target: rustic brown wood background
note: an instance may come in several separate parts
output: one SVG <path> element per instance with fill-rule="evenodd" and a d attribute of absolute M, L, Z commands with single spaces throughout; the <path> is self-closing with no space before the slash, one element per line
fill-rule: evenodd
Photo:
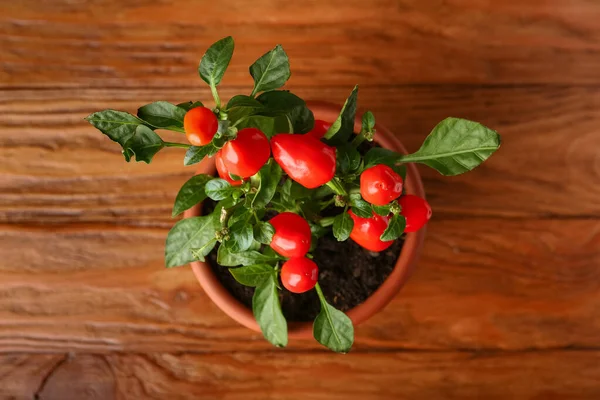
<path fill-rule="evenodd" d="M 600 399 L 600 2 L 596 0 L 371 0 L 235 1 L 114 0 L 74 1 L 0 0 L 0 399 L 487 399 Z M 418 269 L 403 291 L 384 311 L 358 329 L 355 349 L 347 356 L 334 355 L 310 342 L 294 342 L 280 351 L 228 318 L 207 299 L 188 268 L 163 269 L 163 243 L 171 224 L 170 211 L 176 192 L 193 171 L 183 168 L 181 149 L 163 150 L 151 165 L 124 162 L 117 146 L 82 121 L 88 113 L 109 107 L 131 111 L 152 100 L 182 101 L 211 98 L 195 70 L 200 56 L 211 42 L 230 34 L 236 38 L 236 54 L 223 83 L 222 98 L 251 88 L 247 65 L 277 43 L 283 44 L 291 59 L 293 74 L 288 86 L 305 98 L 342 102 L 354 84 L 361 84 L 359 101 L 401 137 L 410 150 L 415 150 L 436 122 L 450 115 L 478 120 L 503 134 L 503 148 L 478 171 L 448 179 L 421 168 L 434 215 Z"/>

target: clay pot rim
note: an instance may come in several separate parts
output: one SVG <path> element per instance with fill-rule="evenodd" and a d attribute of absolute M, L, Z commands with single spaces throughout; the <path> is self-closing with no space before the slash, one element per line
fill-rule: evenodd
<path fill-rule="evenodd" d="M 411 274 L 421 249 L 425 234 L 425 228 L 417 232 L 407 234 L 404 244 L 393 270 L 380 287 L 364 302 L 348 311 L 347 314 L 353 322 L 355 326 L 367 320 L 386 306 L 399 291 Z M 253 315 L 252 311 L 232 296 L 230 292 L 220 283 L 210 266 L 206 262 L 191 262 L 192 269 L 200 284 L 208 296 L 220 309 L 237 322 L 256 332 L 261 331 Z M 383 147 L 402 153 L 408 153 L 401 142 L 385 127 L 377 123 L 375 141 Z M 332 121 L 338 117 L 340 107 L 327 102 L 308 102 L 309 107 L 315 115 L 316 119 Z M 405 185 L 407 193 L 425 197 L 423 185 L 415 164 L 407 164 L 407 179 Z M 288 322 L 288 337 L 293 338 L 312 338 L 312 322 Z M 215 174 L 216 170 L 212 159 L 201 163 L 197 173 Z M 197 205 L 183 213 L 185 218 L 199 216 L 201 209 L 201 205 Z M 359 130 L 361 122 L 358 116 L 355 122 L 355 130 Z"/>

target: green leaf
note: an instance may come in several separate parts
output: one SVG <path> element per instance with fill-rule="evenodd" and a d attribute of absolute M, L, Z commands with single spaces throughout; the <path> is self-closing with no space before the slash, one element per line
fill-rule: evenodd
<path fill-rule="evenodd" d="M 108 109 L 91 114 L 86 119 L 89 123 L 106 135 L 112 140 L 118 143 L 123 147 L 128 140 L 133 136 L 138 125 L 144 124 L 144 122 L 138 118 L 130 114 L 125 112 Z"/>
<path fill-rule="evenodd" d="M 198 258 L 191 250 L 194 249 L 197 254 L 200 248 L 200 255 L 206 255 L 213 249 L 215 242 L 215 231 L 219 228 L 218 218 L 213 214 L 206 216 L 187 218 L 177 222 L 168 234 L 165 249 L 165 259 L 166 265 L 168 268 L 186 264 Z"/>
<path fill-rule="evenodd" d="M 358 85 L 356 85 L 345 102 L 338 117 L 325 134 L 323 138 L 327 139 L 328 144 L 339 144 L 347 142 L 354 132 L 354 121 L 356 113 L 358 90 Z"/>
<path fill-rule="evenodd" d="M 426 139 L 420 149 L 412 154 L 401 156 L 400 161 L 405 162 L 417 162 L 425 164 L 446 176 L 458 175 L 471 170 L 478 166 L 493 154 L 500 146 L 501 142 L 500 135 L 496 132 L 476 122 L 455 118 L 447 118 L 438 124 Z"/>
<path fill-rule="evenodd" d="M 350 203 L 352 206 L 352 212 L 356 215 L 362 218 L 372 218 L 372 209 L 371 204 L 367 202 L 361 198 L 360 194 L 351 194 L 349 197 Z"/>
<path fill-rule="evenodd" d="M 223 179 L 217 178 L 207 182 L 205 189 L 206 195 L 213 200 L 217 201 L 222 200 L 232 195 L 234 188 L 228 182 Z"/>
<path fill-rule="evenodd" d="M 272 116 L 285 115 L 290 121 L 294 133 L 307 133 L 314 127 L 314 116 L 312 112 L 306 105 L 305 101 L 288 91 L 280 91 L 272 91 L 263 93 L 256 99 L 265 106 L 261 113 L 268 116 Z"/>
<path fill-rule="evenodd" d="M 273 160 L 271 160 L 261 168 L 258 173 L 259 184 L 257 193 L 252 202 L 252 208 L 264 208 L 272 199 L 276 191 L 282 175 L 282 168 Z"/>
<path fill-rule="evenodd" d="M 351 216 L 347 212 L 343 212 L 335 217 L 333 223 L 333 234 L 335 238 L 339 241 L 344 241 L 348 239 L 352 230 L 354 226 L 354 222 Z"/>
<path fill-rule="evenodd" d="M 262 56 L 251 65 L 249 69 L 250 73 L 254 80 L 254 87 L 252 91 L 252 96 L 262 91 L 267 91 L 276 89 L 284 85 L 291 75 L 289 61 L 287 55 L 280 44 L 273 49 Z"/>
<path fill-rule="evenodd" d="M 262 254 L 257 251 L 252 250 L 235 253 L 231 252 L 226 246 L 221 245 L 218 250 L 217 255 L 217 263 L 223 266 L 232 267 L 243 265 L 248 265 L 264 263 L 270 263 L 278 261 L 282 258 L 275 255 L 270 255 Z"/>
<path fill-rule="evenodd" d="M 246 286 L 256 287 L 262 284 L 268 279 L 275 274 L 274 268 L 270 265 L 266 264 L 256 264 L 243 267 L 233 268 L 228 269 L 236 281 Z"/>
<path fill-rule="evenodd" d="M 239 129 L 248 128 L 257 128 L 266 135 L 269 139 L 278 133 L 289 133 L 293 130 L 286 115 L 267 116 L 259 115 L 254 115 L 243 119 L 235 126 Z"/>
<path fill-rule="evenodd" d="M 228 119 L 233 123 L 244 117 L 250 116 L 255 114 L 259 112 L 263 109 L 263 105 L 251 96 L 241 95 L 236 95 L 228 101 L 227 107 Z"/>
<path fill-rule="evenodd" d="M 159 101 L 143 106 L 138 109 L 138 117 L 154 127 L 182 132 L 184 132 L 183 122 L 186 112 L 186 110 L 165 101 Z"/>
<path fill-rule="evenodd" d="M 206 52 L 202 58 L 198 69 L 200 76 L 205 82 L 215 88 L 220 83 L 232 57 L 234 49 L 234 42 L 233 37 L 229 36 L 214 43 Z"/>
<path fill-rule="evenodd" d="M 173 217 L 201 202 L 206 198 L 205 187 L 206 183 L 214 178 L 212 176 L 204 174 L 192 176 L 188 181 L 186 181 L 179 191 L 176 198 L 172 213 Z"/>
<path fill-rule="evenodd" d="M 275 230 L 273 226 L 268 222 L 258 222 L 254 227 L 254 239 L 263 244 L 269 245 L 271 243 L 274 233 L 275 235 Z"/>
<path fill-rule="evenodd" d="M 394 167 L 396 163 L 400 160 L 401 154 L 388 149 L 380 148 L 372 148 L 365 154 L 364 159 L 364 168 L 366 169 L 379 164 L 387 165 L 391 167 Z"/>
<path fill-rule="evenodd" d="M 368 111 L 363 114 L 362 119 L 362 130 L 365 132 L 371 132 L 374 130 L 375 122 L 375 118 L 371 111 Z"/>
<path fill-rule="evenodd" d="M 321 310 L 314 322 L 313 327 L 313 336 L 318 342 L 331 350 L 341 353 L 347 353 L 352 347 L 354 339 L 354 328 L 352 322 L 348 316 L 327 303 L 318 282 L 316 288 L 321 304 Z"/>
<path fill-rule="evenodd" d="M 233 213 L 231 215 L 228 222 L 228 225 L 231 226 L 236 223 L 240 221 L 247 223 L 250 219 L 252 217 L 252 213 L 250 212 L 248 208 L 242 207 L 238 207 L 240 208 L 235 209 Z"/>
<path fill-rule="evenodd" d="M 210 157 L 214 155 L 219 151 L 220 147 L 218 147 L 212 142 L 204 146 L 191 146 L 187 151 L 184 157 L 184 165 L 189 166 L 200 162 L 206 157 Z"/>
<path fill-rule="evenodd" d="M 287 329 L 287 323 L 282 313 L 277 290 L 277 284 L 275 274 L 271 274 L 265 281 L 256 287 L 252 302 L 252 307 L 255 318 L 262 331 L 265 338 L 274 345 L 280 347 L 284 347 L 288 344 Z"/>
<path fill-rule="evenodd" d="M 360 166 L 361 159 L 360 154 L 356 148 L 347 143 L 339 146 L 336 150 L 337 151 L 336 162 L 337 166 L 336 167 L 337 174 L 343 176 L 358 169 Z"/>
<path fill-rule="evenodd" d="M 177 104 L 177 107 L 184 109 L 186 112 L 194 108 L 203 106 L 203 103 L 199 101 L 191 102 L 193 101 L 187 101 L 189 102 L 185 102 Z"/>
<path fill-rule="evenodd" d="M 127 141 L 123 147 L 123 154 L 128 163 L 134 154 L 137 162 L 143 161 L 147 163 L 150 163 L 154 155 L 164 147 L 164 143 L 160 137 L 150 128 L 144 125 L 138 125 L 132 137 Z"/>
<path fill-rule="evenodd" d="M 253 231 L 252 226 L 245 221 L 241 220 L 234 224 L 229 228 L 230 234 L 230 239 L 225 242 L 225 244 L 230 251 L 234 253 L 242 252 L 248 250 L 252 244 L 253 238 Z"/>
<path fill-rule="evenodd" d="M 404 217 L 399 214 L 395 214 L 390 220 L 388 226 L 385 230 L 380 237 L 380 240 L 385 241 L 390 241 L 398 239 L 404 232 L 406 225 L 406 221 Z"/>
<path fill-rule="evenodd" d="M 388 216 L 390 213 L 390 205 L 388 204 L 389 205 L 380 206 L 376 205 L 372 205 L 373 211 L 377 214 L 381 216 Z"/>

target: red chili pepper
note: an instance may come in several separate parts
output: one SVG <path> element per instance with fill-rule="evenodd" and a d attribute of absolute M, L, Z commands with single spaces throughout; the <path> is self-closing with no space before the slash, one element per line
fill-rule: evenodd
<path fill-rule="evenodd" d="M 391 246 L 394 241 L 384 241 L 380 240 L 380 237 L 388 226 L 389 221 L 389 217 L 380 216 L 374 213 L 371 218 L 363 218 L 356 215 L 351 211 L 348 211 L 354 222 L 355 223 L 349 237 L 362 247 L 371 251 L 378 252 L 382 251 Z"/>
<path fill-rule="evenodd" d="M 336 160 L 336 153 L 335 149 L 308 135 L 290 134 L 278 134 L 271 139 L 274 159 L 290 177 L 292 179 L 305 187 L 310 189 L 318 187 L 330 181 L 335 176 Z"/>
<path fill-rule="evenodd" d="M 257 173 L 260 169 L 268 160 L 270 156 L 270 150 L 269 141 L 265 135 L 259 130 L 255 128 L 246 128 L 238 131 L 236 139 L 227 142 L 221 150 L 221 154 L 224 165 L 229 172 L 242 178 L 247 178 Z"/>
<path fill-rule="evenodd" d="M 220 177 L 228 182 L 233 186 L 239 186 L 244 182 L 241 180 L 233 180 L 230 176 L 229 172 L 226 167 L 223 161 L 221 151 L 220 149 L 215 156 L 215 163 L 218 174 Z"/>
<path fill-rule="evenodd" d="M 188 141 L 195 146 L 202 146 L 211 142 L 218 129 L 218 120 L 214 113 L 209 109 L 205 107 L 195 107 L 187 112 L 184 117 L 184 128 Z"/>
<path fill-rule="evenodd" d="M 365 170 L 360 177 L 360 190 L 362 198 L 372 204 L 381 206 L 385 205 L 399 197 L 402 193 L 403 185 L 402 177 L 394 171 L 390 166 L 379 164 Z"/>
<path fill-rule="evenodd" d="M 277 253 L 285 257 L 303 257 L 309 251 L 311 244 L 311 230 L 307 221 L 299 215 L 289 212 L 283 212 L 274 217 L 269 221 L 276 230 L 270 245 Z"/>
<path fill-rule="evenodd" d="M 306 134 L 317 139 L 321 139 L 332 125 L 331 123 L 321 120 L 315 120 L 313 129 Z"/>
<path fill-rule="evenodd" d="M 283 264 L 280 274 L 281 280 L 284 287 L 291 292 L 296 293 L 303 293 L 313 288 L 316 284 L 318 280 L 318 267 L 315 262 L 305 257 L 300 257 L 298 258 L 292 258 Z"/>
<path fill-rule="evenodd" d="M 432 216 L 432 209 L 425 199 L 419 197 L 414 195 L 405 195 L 400 198 L 398 202 L 402 208 L 401 213 L 406 219 L 406 225 L 405 232 L 415 232 L 422 228 Z"/>

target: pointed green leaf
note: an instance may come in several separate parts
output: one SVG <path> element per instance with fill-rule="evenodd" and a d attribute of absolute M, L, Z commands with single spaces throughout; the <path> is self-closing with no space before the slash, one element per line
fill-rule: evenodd
<path fill-rule="evenodd" d="M 186 152 L 184 159 L 184 165 L 189 166 L 200 162 L 206 157 L 212 157 L 217 153 L 220 148 L 216 146 L 213 142 L 212 142 L 204 146 L 191 146 Z"/>
<path fill-rule="evenodd" d="M 362 119 L 362 130 L 365 132 L 373 132 L 375 124 L 375 118 L 372 112 L 368 111 L 363 114 Z"/>
<path fill-rule="evenodd" d="M 388 216 L 390 213 L 390 204 L 382 206 L 372 205 L 373 211 L 377 214 L 381 216 Z"/>
<path fill-rule="evenodd" d="M 230 226 L 229 231 L 230 239 L 225 242 L 225 244 L 230 251 L 234 253 L 242 252 L 248 250 L 252 244 L 253 240 L 253 229 L 251 225 L 241 220 Z"/>
<path fill-rule="evenodd" d="M 205 191 L 207 196 L 213 200 L 217 201 L 222 200 L 232 195 L 234 189 L 229 182 L 225 181 L 224 179 L 216 178 L 208 181 L 205 187 Z"/>
<path fill-rule="evenodd" d="M 333 234 L 335 238 L 339 241 L 344 241 L 348 239 L 352 230 L 354 226 L 354 222 L 351 216 L 347 212 L 343 212 L 335 217 L 333 223 Z"/>
<path fill-rule="evenodd" d="M 270 202 L 274 195 L 282 175 L 282 168 L 273 160 L 271 160 L 262 167 L 258 173 L 259 185 L 257 193 L 252 202 L 252 207 L 259 209 L 265 207 Z"/>
<path fill-rule="evenodd" d="M 271 274 L 269 278 L 256 287 L 252 302 L 252 307 L 255 318 L 262 331 L 264 336 L 269 342 L 278 347 L 284 347 L 288 344 L 287 327 L 287 323 L 282 313 L 277 290 L 277 284 L 275 274 Z"/>
<path fill-rule="evenodd" d="M 108 109 L 91 114 L 86 119 L 89 123 L 106 135 L 112 140 L 118 143 L 123 147 L 128 140 L 133 136 L 138 125 L 144 124 L 144 122 L 138 118 L 130 114 L 125 112 Z"/>
<path fill-rule="evenodd" d="M 165 101 L 159 101 L 140 107 L 137 114 L 139 118 L 156 128 L 166 129 L 180 132 L 184 132 L 183 123 L 186 112 L 186 110 Z"/>
<path fill-rule="evenodd" d="M 137 162 L 143 161 L 147 163 L 150 163 L 154 155 L 164 147 L 164 143 L 160 137 L 150 128 L 144 125 L 138 125 L 132 137 L 127 141 L 123 147 L 123 154 L 128 163 L 134 154 Z"/>
<path fill-rule="evenodd" d="M 380 240 L 385 241 L 390 241 L 398 239 L 404 232 L 406 225 L 406 221 L 404 217 L 399 214 L 395 214 L 390 220 L 388 226 L 385 230 L 380 237 Z"/>
<path fill-rule="evenodd" d="M 239 129 L 248 128 L 257 128 L 266 135 L 269 139 L 278 133 L 289 133 L 294 129 L 290 127 L 290 123 L 286 115 L 267 116 L 259 115 L 254 115 L 240 120 L 240 122 L 235 126 Z"/>
<path fill-rule="evenodd" d="M 356 85 L 350 95 L 345 102 L 338 117 L 325 134 L 324 137 L 329 144 L 339 144 L 347 142 L 354 132 L 354 121 L 357 107 L 358 85 Z"/>
<path fill-rule="evenodd" d="M 314 127 L 314 115 L 303 100 L 289 91 L 279 90 L 265 92 L 256 98 L 265 107 L 260 113 L 269 116 L 285 115 L 289 120 L 291 124 L 293 133 L 307 133 Z"/>
<path fill-rule="evenodd" d="M 201 77 L 206 83 L 214 87 L 215 87 L 220 83 L 232 57 L 234 49 L 234 42 L 233 37 L 229 36 L 214 43 L 206 52 L 202 58 L 198 70 Z"/>
<path fill-rule="evenodd" d="M 358 169 L 360 165 L 361 159 L 360 154 L 357 149 L 350 145 L 346 143 L 341 145 L 337 147 L 336 165 L 336 169 L 337 175 L 343 176 Z"/>
<path fill-rule="evenodd" d="M 201 254 L 206 255 L 211 251 L 215 243 L 215 231 L 219 228 L 218 219 L 213 215 L 206 216 L 187 218 L 176 223 L 169 233 L 167 237 L 165 249 L 165 259 L 166 265 L 168 268 L 186 264 L 197 259 L 197 249 L 202 249 Z"/>
<path fill-rule="evenodd" d="M 273 226 L 268 222 L 258 222 L 254 227 L 254 239 L 263 244 L 269 245 L 271 243 L 275 230 Z"/>
<path fill-rule="evenodd" d="M 372 218 L 372 209 L 371 204 L 362 199 L 361 194 L 351 194 L 349 199 L 352 207 L 352 212 L 356 215 L 362 218 Z"/>
<path fill-rule="evenodd" d="M 243 266 L 245 267 L 230 268 L 229 270 L 232 275 L 236 280 L 238 282 L 246 286 L 256 287 L 260 285 L 268 279 L 275 274 L 274 268 L 270 265 L 266 264 L 253 264 L 255 265 Z"/>
<path fill-rule="evenodd" d="M 248 265 L 264 263 L 270 263 L 275 262 L 281 259 L 281 257 L 274 255 L 267 255 L 265 250 L 264 254 L 262 254 L 257 251 L 251 250 L 235 253 L 231 252 L 226 246 L 221 245 L 218 250 L 217 255 L 217 263 L 223 266 L 234 267 L 241 265 Z"/>
<path fill-rule="evenodd" d="M 206 183 L 214 178 L 212 176 L 204 174 L 200 174 L 192 177 L 187 181 L 184 184 L 179 191 L 176 198 L 172 213 L 173 217 L 201 202 L 206 198 L 205 187 Z"/>
<path fill-rule="evenodd" d="M 254 80 L 254 87 L 252 92 L 252 96 L 259 92 L 273 90 L 278 88 L 284 85 L 291 75 L 288 57 L 281 45 L 277 45 L 274 49 L 268 52 L 262 56 L 251 65 L 249 69 L 250 73 Z"/>
<path fill-rule="evenodd" d="M 373 166 L 381 164 L 386 165 L 392 167 L 400 160 L 401 154 L 388 149 L 381 148 L 373 148 L 368 151 L 367 152 L 364 157 L 364 168 L 367 169 Z"/>
<path fill-rule="evenodd" d="M 327 303 L 318 283 L 316 288 L 321 304 L 321 310 L 314 322 L 313 327 L 313 336 L 319 343 L 336 352 L 343 353 L 347 353 L 352 347 L 354 340 L 354 328 L 352 322 L 348 316 Z"/>
<path fill-rule="evenodd" d="M 500 146 L 501 142 L 500 135 L 496 132 L 476 122 L 455 118 L 447 118 L 438 124 L 426 139 L 420 149 L 412 154 L 401 156 L 400 161 L 405 162 L 417 162 L 425 164 L 446 176 L 458 175 L 473 169 L 482 163 L 494 153 Z"/>
<path fill-rule="evenodd" d="M 233 123 L 244 117 L 247 117 L 255 114 L 259 112 L 263 109 L 263 105 L 251 96 L 241 95 L 237 95 L 230 99 L 227 105 L 227 109 L 228 119 Z"/>

